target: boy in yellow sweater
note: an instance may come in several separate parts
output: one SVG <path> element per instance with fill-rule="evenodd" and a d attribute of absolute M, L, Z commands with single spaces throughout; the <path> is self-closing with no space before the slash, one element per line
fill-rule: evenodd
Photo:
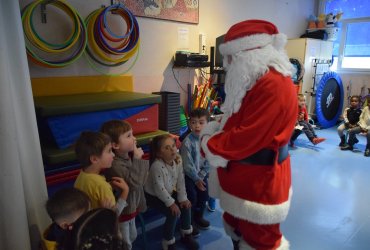
<path fill-rule="evenodd" d="M 103 175 L 100 175 L 101 171 L 111 167 L 114 155 L 112 148 L 110 137 L 108 135 L 98 132 L 87 131 L 81 133 L 81 134 L 75 145 L 75 149 L 76 155 L 81 165 L 82 169 L 73 186 L 83 191 L 90 197 L 92 208 L 109 207 L 116 211 L 118 215 L 122 212 L 123 208 L 127 206 L 126 200 L 129 192 L 129 188 L 126 182 L 121 177 L 113 177 L 110 183 L 108 183 Z M 111 184 L 121 190 L 121 192 L 116 203 Z"/>

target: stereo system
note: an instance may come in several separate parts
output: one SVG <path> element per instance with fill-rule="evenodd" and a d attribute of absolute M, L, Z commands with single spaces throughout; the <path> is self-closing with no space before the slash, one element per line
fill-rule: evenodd
<path fill-rule="evenodd" d="M 197 53 L 185 52 L 181 51 L 177 51 L 175 55 L 174 66 L 181 67 L 208 67 L 210 66 L 210 62 L 208 62 L 208 55 L 205 55 Z"/>

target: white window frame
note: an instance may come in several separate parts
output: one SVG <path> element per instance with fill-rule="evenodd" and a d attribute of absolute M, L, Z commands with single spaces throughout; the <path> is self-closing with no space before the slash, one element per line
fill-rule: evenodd
<path fill-rule="evenodd" d="M 343 68 L 342 65 L 344 54 L 344 49 L 346 42 L 346 38 L 347 28 L 349 24 L 351 24 L 361 22 L 366 22 L 370 23 L 370 17 L 361 17 L 363 18 L 358 18 L 342 19 L 338 22 L 341 22 L 342 26 L 339 30 L 340 41 L 339 46 L 338 56 L 338 60 L 337 64 L 335 68 L 335 71 L 341 73 L 355 73 L 370 74 L 370 68 L 365 69 L 363 68 Z M 320 0 L 319 3 L 319 13 L 326 13 L 325 10 L 326 4 L 326 0 Z"/>

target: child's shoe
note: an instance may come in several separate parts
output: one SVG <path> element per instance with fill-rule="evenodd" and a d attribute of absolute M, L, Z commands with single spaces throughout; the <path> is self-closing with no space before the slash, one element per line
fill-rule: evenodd
<path fill-rule="evenodd" d="M 166 240 L 162 240 L 162 246 L 163 250 L 176 250 L 175 239 L 175 238 L 172 239 L 168 241 Z"/>
<path fill-rule="evenodd" d="M 366 149 L 364 155 L 366 157 L 370 157 L 370 149 Z"/>
<path fill-rule="evenodd" d="M 195 222 L 198 227 L 203 230 L 209 229 L 210 225 L 210 222 L 209 221 L 204 219 L 205 218 L 201 217 L 193 220 L 195 221 Z"/>
<path fill-rule="evenodd" d="M 216 202 L 214 198 L 210 198 L 207 203 L 207 208 L 210 212 L 214 212 L 215 210 Z"/>
<path fill-rule="evenodd" d="M 313 144 L 316 145 L 326 140 L 327 139 L 323 138 L 317 137 L 318 138 L 313 138 L 312 141 Z"/>
<path fill-rule="evenodd" d="M 176 245 L 174 244 L 169 245 L 167 246 L 167 250 L 176 250 Z"/>
<path fill-rule="evenodd" d="M 239 250 L 239 241 L 233 240 L 232 241 L 233 245 L 233 249 L 235 250 Z"/>
<path fill-rule="evenodd" d="M 192 225 L 193 231 L 192 230 L 192 235 L 194 238 L 199 237 L 200 233 L 198 228 L 196 226 Z"/>
<path fill-rule="evenodd" d="M 184 234 L 181 239 L 181 240 L 186 247 L 187 249 L 192 250 L 198 250 L 199 248 L 199 244 L 194 239 L 192 235 L 193 234 Z"/>
<path fill-rule="evenodd" d="M 195 212 L 194 215 L 194 222 L 197 226 L 200 229 L 204 230 L 209 229 L 210 225 L 210 222 L 209 221 L 204 219 L 203 214 L 204 213 L 199 212 Z"/>
<path fill-rule="evenodd" d="M 345 136 L 346 135 L 344 135 L 340 137 L 341 140 L 339 144 L 339 147 L 342 147 L 346 145 Z"/>
<path fill-rule="evenodd" d="M 366 157 L 370 157 L 370 145 L 368 144 L 367 144 L 364 155 Z"/>
<path fill-rule="evenodd" d="M 289 146 L 289 147 L 293 148 L 297 148 L 296 147 L 293 141 L 290 141 Z"/>
<path fill-rule="evenodd" d="M 346 145 L 342 147 L 341 146 L 341 150 L 353 150 L 353 145 Z"/>
<path fill-rule="evenodd" d="M 360 141 L 356 138 L 358 137 L 354 137 L 353 141 L 354 143 L 355 144 L 359 142 Z"/>

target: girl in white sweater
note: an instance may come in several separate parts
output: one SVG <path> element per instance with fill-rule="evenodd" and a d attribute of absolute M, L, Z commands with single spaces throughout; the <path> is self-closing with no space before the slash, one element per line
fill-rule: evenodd
<path fill-rule="evenodd" d="M 176 148 L 175 140 L 169 135 L 162 135 L 154 138 L 151 144 L 151 160 L 152 164 L 150 168 L 148 179 L 144 187 L 147 204 L 150 207 L 156 208 L 166 216 L 166 220 L 164 226 L 163 238 L 162 245 L 164 250 L 171 249 L 175 249 L 175 238 L 174 236 L 177 218 L 180 217 L 181 227 L 181 232 L 182 240 L 188 249 L 193 250 L 199 249 L 198 243 L 193 239 L 191 221 L 191 204 L 187 197 L 185 186 L 184 176 L 182 164 Z"/>

